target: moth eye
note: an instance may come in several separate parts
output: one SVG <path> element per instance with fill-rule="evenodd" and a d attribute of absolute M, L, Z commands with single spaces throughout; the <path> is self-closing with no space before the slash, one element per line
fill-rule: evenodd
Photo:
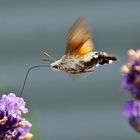
<path fill-rule="evenodd" d="M 58 69 L 58 65 L 54 65 L 53 68 Z"/>
<path fill-rule="evenodd" d="M 98 58 L 99 54 L 98 52 L 90 52 L 90 55 L 95 58 Z"/>

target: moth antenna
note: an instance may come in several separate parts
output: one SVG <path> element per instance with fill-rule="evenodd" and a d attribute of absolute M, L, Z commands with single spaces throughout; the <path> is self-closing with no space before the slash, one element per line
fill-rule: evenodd
<path fill-rule="evenodd" d="M 51 62 L 51 63 L 55 61 L 45 58 L 42 58 L 43 61 Z"/>
<path fill-rule="evenodd" d="M 43 67 L 50 67 L 50 65 L 35 65 L 37 66 L 33 66 L 28 69 L 25 77 L 21 91 L 19 97 L 22 97 L 25 86 L 25 85 L 27 81 L 28 76 L 30 71 L 36 68 Z"/>
<path fill-rule="evenodd" d="M 44 55 L 50 59 L 54 61 L 52 62 L 57 61 L 55 59 L 46 52 L 44 52 Z M 47 58 L 47 60 L 48 60 L 48 59 Z"/>
<path fill-rule="evenodd" d="M 45 58 L 42 58 L 43 61 L 51 62 L 51 63 L 55 61 Z"/>

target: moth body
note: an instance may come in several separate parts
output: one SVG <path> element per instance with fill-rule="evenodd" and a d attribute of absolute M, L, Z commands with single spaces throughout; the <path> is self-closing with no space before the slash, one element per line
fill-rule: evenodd
<path fill-rule="evenodd" d="M 56 61 L 51 64 L 51 69 L 54 71 L 61 71 L 73 74 L 83 73 L 88 72 L 92 72 L 95 68 L 96 67 L 100 65 L 107 64 L 111 63 L 117 59 L 113 56 L 111 56 L 107 54 L 104 52 L 93 52 L 95 51 L 91 52 L 86 55 L 81 59 L 77 57 L 78 58 L 74 57 L 68 57 L 65 55 L 60 59 Z"/>

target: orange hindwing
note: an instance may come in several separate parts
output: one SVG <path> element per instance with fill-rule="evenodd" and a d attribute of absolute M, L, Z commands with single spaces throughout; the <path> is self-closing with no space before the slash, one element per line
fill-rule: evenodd
<path fill-rule="evenodd" d="M 71 28 L 68 36 L 68 40 L 67 44 L 66 55 L 67 57 L 72 56 L 82 57 L 88 53 L 94 50 L 94 45 L 92 41 L 91 32 L 90 34 L 90 29 L 87 23 L 83 17 L 79 17 Z"/>

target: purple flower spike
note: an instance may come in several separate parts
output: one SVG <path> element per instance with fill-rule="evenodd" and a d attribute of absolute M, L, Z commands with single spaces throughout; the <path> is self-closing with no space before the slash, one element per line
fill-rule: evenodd
<path fill-rule="evenodd" d="M 124 109 L 124 110 L 123 114 L 126 115 L 124 116 L 128 118 L 130 126 L 135 130 L 138 132 L 140 132 L 140 101 L 136 100 L 136 101 L 131 100 L 131 101 L 126 102 Z"/>
<path fill-rule="evenodd" d="M 22 112 L 23 113 L 27 113 L 28 111 L 26 107 L 25 109 L 25 103 L 23 99 L 23 98 L 16 97 L 16 95 L 12 93 L 8 94 L 10 95 L 3 95 L 0 101 L 0 110 L 5 110 L 9 113 L 8 114 L 13 116 L 14 117 L 20 116 Z"/>
<path fill-rule="evenodd" d="M 1 99 L 0 100 L 0 140 L 31 140 L 32 138 L 32 134 L 28 132 L 30 131 L 31 125 L 28 121 L 21 117 L 22 113 L 27 113 L 28 111 L 26 107 L 25 109 L 25 103 L 23 99 L 23 98 L 18 97 L 17 98 L 15 94 L 11 93 L 7 95 L 3 95 Z"/>
<path fill-rule="evenodd" d="M 127 65 L 123 65 L 121 68 L 121 70 L 123 74 L 123 80 L 122 85 L 123 89 L 130 91 L 132 95 L 135 99 L 140 99 L 140 50 L 135 51 L 133 50 L 129 50 L 128 53 L 128 61 L 129 61 Z"/>

